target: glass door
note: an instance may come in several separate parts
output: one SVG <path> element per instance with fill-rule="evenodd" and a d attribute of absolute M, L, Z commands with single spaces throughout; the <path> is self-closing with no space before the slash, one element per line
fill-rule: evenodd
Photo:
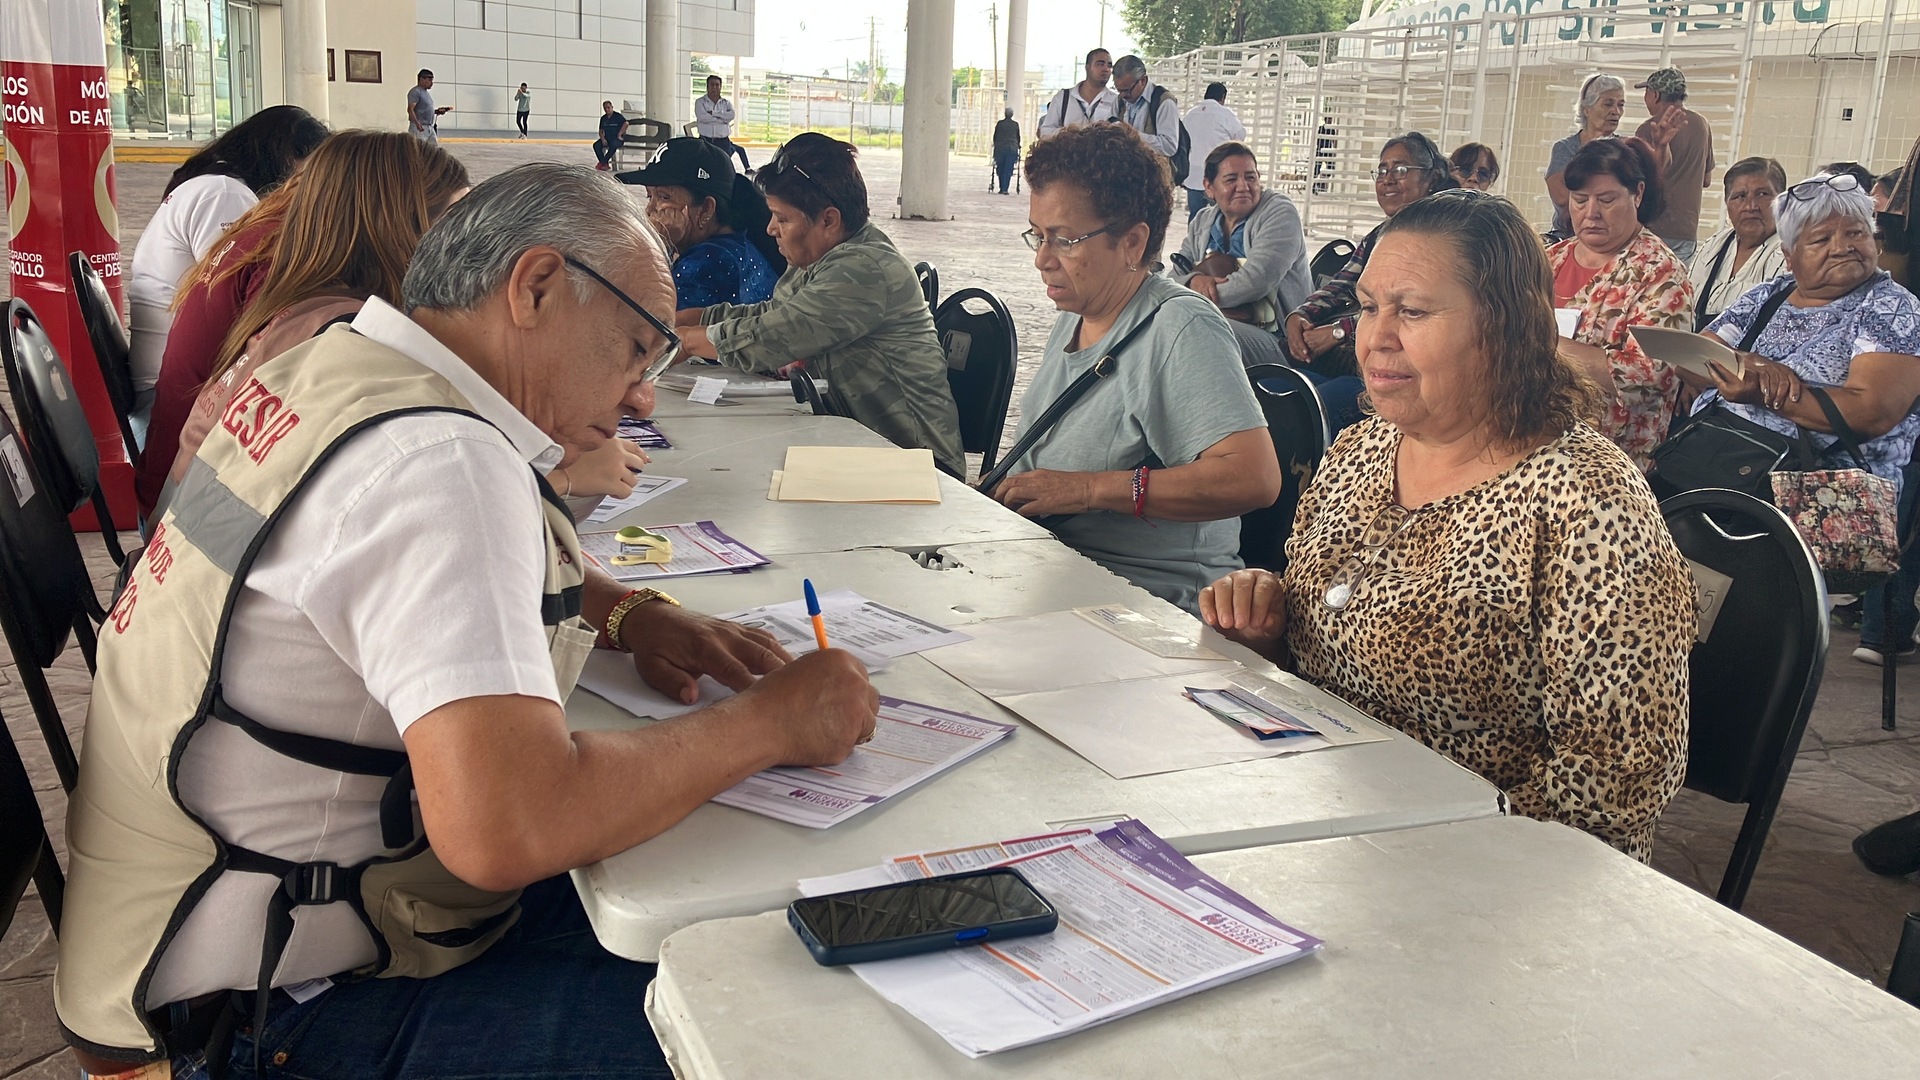
<path fill-rule="evenodd" d="M 227 35 L 229 44 L 230 84 L 232 95 L 231 115 L 235 123 L 260 110 L 257 12 L 253 4 L 228 1 L 227 8 Z"/>

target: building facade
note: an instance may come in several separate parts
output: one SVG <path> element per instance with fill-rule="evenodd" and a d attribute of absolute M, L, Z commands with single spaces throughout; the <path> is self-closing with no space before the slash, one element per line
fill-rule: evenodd
<path fill-rule="evenodd" d="M 533 130 L 590 133 L 606 99 L 638 116 L 646 95 L 647 0 L 286 0 L 144 0 L 104 0 L 110 101 L 116 133 L 137 137 L 205 140 L 263 107 L 289 100 L 284 50 L 289 14 L 299 4 L 325 7 L 328 121 L 333 128 L 404 128 L 404 101 L 420 67 L 436 71 L 435 100 L 454 109 L 443 119 L 443 128 L 505 132 L 515 129 L 513 93 L 525 81 L 533 94 Z M 684 82 L 694 54 L 742 56 L 754 53 L 754 0 L 667 0 L 678 22 L 676 59 Z M 679 120 L 688 119 L 690 104 L 681 104 Z"/>

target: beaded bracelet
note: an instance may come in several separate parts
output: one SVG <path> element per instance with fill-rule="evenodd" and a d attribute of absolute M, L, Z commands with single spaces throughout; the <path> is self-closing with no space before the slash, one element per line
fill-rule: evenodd
<path fill-rule="evenodd" d="M 1149 468 L 1143 465 L 1134 469 L 1132 477 L 1133 511 L 1135 517 L 1144 518 L 1147 494 Z"/>

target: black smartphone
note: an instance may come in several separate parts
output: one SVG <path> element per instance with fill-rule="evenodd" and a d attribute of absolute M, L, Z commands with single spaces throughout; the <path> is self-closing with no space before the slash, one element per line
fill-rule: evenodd
<path fill-rule="evenodd" d="M 1052 932 L 1059 922 L 1056 911 L 1015 868 L 993 868 L 802 899 L 788 905 L 789 921 L 818 963 L 831 966 L 893 958 L 993 940 Z"/>

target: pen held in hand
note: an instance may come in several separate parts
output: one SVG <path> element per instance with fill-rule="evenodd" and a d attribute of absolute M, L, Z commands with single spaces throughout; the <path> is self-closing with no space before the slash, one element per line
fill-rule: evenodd
<path fill-rule="evenodd" d="M 815 634 L 818 648 L 823 652 L 829 648 L 823 616 L 816 591 L 809 578 L 803 580 L 803 588 L 807 610 L 810 617 Z"/>

